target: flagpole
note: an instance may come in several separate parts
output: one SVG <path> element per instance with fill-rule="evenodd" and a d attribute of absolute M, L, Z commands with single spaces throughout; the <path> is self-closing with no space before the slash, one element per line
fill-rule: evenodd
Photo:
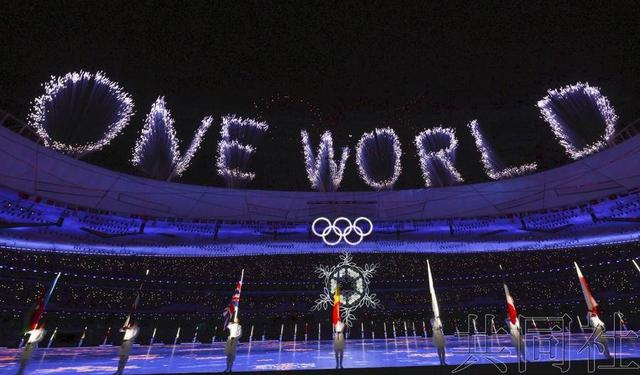
<path fill-rule="evenodd" d="M 44 307 L 46 308 L 47 305 L 51 297 L 59 279 L 61 275 L 61 272 L 58 272 L 54 280 L 44 301 Z"/>
<path fill-rule="evenodd" d="M 34 311 L 29 329 L 33 329 L 37 328 L 40 321 L 45 312 L 47 304 L 50 300 L 54 290 L 61 275 L 61 272 L 58 272 L 46 294 L 42 296 L 42 306 Z"/>
<path fill-rule="evenodd" d="M 239 307 L 241 293 L 243 281 L 244 273 L 244 269 L 241 270 L 240 287 L 238 293 L 238 305 L 235 310 L 234 313 L 233 322 L 234 320 L 234 323 L 237 318 Z"/>
<path fill-rule="evenodd" d="M 139 302 L 141 292 L 147 276 L 149 275 L 149 269 L 147 269 L 145 275 L 145 276 L 142 280 L 136 294 L 136 297 L 131 307 L 128 315 L 123 326 L 123 327 L 127 327 L 129 324 L 131 320 L 133 314 L 136 309 Z"/>

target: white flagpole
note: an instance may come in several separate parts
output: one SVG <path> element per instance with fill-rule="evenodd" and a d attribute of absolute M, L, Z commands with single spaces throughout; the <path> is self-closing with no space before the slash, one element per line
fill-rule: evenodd
<path fill-rule="evenodd" d="M 243 284 L 244 270 L 243 268 L 241 272 L 240 285 L 238 303 L 238 305 L 235 310 L 233 320 L 235 321 L 237 317 L 239 308 L 240 298 Z"/>
<path fill-rule="evenodd" d="M 588 284 L 577 263 L 575 261 L 574 264 L 581 286 L 581 287 L 588 311 L 592 313 L 596 313 L 596 308 L 597 310 L 598 305 L 595 299 L 591 293 Z"/>

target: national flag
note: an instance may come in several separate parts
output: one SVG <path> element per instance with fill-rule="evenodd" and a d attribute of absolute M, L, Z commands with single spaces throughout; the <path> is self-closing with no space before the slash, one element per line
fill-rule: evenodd
<path fill-rule="evenodd" d="M 44 312 L 44 301 L 46 292 L 43 286 L 40 292 L 38 299 L 35 305 L 32 309 L 29 320 L 27 332 L 34 329 L 37 328 L 38 323 L 42 316 Z"/>
<path fill-rule="evenodd" d="M 509 292 L 508 288 L 506 284 L 504 284 L 504 288 L 506 297 L 507 305 L 507 311 L 509 319 L 512 324 L 516 324 L 517 322 L 517 312 L 514 301 L 512 297 Z"/>
<path fill-rule="evenodd" d="M 518 316 L 513 297 L 511 296 L 507 285 L 504 279 L 504 275 L 502 275 L 503 283 L 507 306 L 507 312 L 510 322 L 514 325 L 518 323 Z M 499 267 L 502 272 L 501 264 Z"/>
<path fill-rule="evenodd" d="M 230 319 L 235 319 L 238 313 L 239 305 L 241 294 L 244 272 L 244 268 L 241 273 L 241 278 L 237 283 L 233 294 L 228 306 L 224 309 L 223 314 L 225 321 L 224 326 L 226 327 Z"/>
<path fill-rule="evenodd" d="M 132 326 L 133 315 L 137 308 L 140 302 L 142 289 L 144 284 L 145 279 L 143 279 L 138 289 L 135 297 L 130 307 L 128 316 L 127 317 L 123 325 L 124 328 L 128 328 L 128 327 Z M 149 275 L 149 270 L 147 268 L 146 272 L 145 277 Z"/>
<path fill-rule="evenodd" d="M 341 320 L 340 315 L 340 292 L 339 287 L 336 287 L 336 289 L 334 295 L 334 299 L 332 313 L 332 324 L 335 326 Z"/>
<path fill-rule="evenodd" d="M 598 305 L 591 292 L 588 284 L 579 267 L 575 261 L 574 263 L 577 273 L 581 286 L 581 287 L 587 306 L 589 312 L 594 315 L 598 315 Z"/>
<path fill-rule="evenodd" d="M 28 327 L 30 331 L 37 328 L 47 305 L 51 297 L 56 286 L 61 273 L 59 272 L 54 279 L 48 291 L 44 290 L 44 286 L 41 290 L 40 295 L 31 315 Z"/>
<path fill-rule="evenodd" d="M 434 319 L 440 319 L 439 312 L 439 307 L 436 295 L 432 274 L 431 272 L 429 260 L 427 260 L 428 275 L 429 289 L 431 297 L 432 310 L 433 310 L 434 315 Z"/>

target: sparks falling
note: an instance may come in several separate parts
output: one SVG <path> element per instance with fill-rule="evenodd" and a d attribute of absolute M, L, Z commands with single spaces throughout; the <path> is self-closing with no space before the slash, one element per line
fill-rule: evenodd
<path fill-rule="evenodd" d="M 481 154 L 481 159 L 485 172 L 491 179 L 498 180 L 506 178 L 510 178 L 530 173 L 537 169 L 537 164 L 536 162 L 514 167 L 504 167 L 502 162 L 492 149 L 484 134 L 481 129 L 477 120 L 472 120 L 468 125 L 473 137 L 474 137 L 476 146 Z"/>
<path fill-rule="evenodd" d="M 28 116 L 28 123 L 36 132 L 42 140 L 45 146 L 79 157 L 100 150 L 111 142 L 128 124 L 133 112 L 133 99 L 118 84 L 110 80 L 100 71 L 94 74 L 83 71 L 67 73 L 63 76 L 52 76 L 49 82 L 44 83 L 44 94 L 34 100 L 32 109 Z"/>
<path fill-rule="evenodd" d="M 208 116 L 203 119 L 195 134 L 190 146 L 184 156 L 180 156 L 179 144 L 180 142 L 176 135 L 173 118 L 168 108 L 164 97 L 158 97 L 152 106 L 150 111 L 147 115 L 144 126 L 133 150 L 131 162 L 134 166 L 150 177 L 163 180 L 170 180 L 176 176 L 180 176 L 188 167 L 191 160 L 199 148 L 205 133 L 212 124 L 212 117 Z"/>
<path fill-rule="evenodd" d="M 357 145 L 356 152 L 356 160 L 359 170 L 360 175 L 366 184 L 377 190 L 381 190 L 392 189 L 398 178 L 401 173 L 401 161 L 402 151 L 400 142 L 394 130 L 390 128 L 382 128 L 363 134 Z"/>
<path fill-rule="evenodd" d="M 439 126 L 434 128 L 423 131 L 416 136 L 415 141 L 419 161 L 426 187 L 439 187 L 452 185 L 464 181 L 461 175 L 455 167 L 455 161 L 458 142 L 455 132 L 452 128 L 444 128 Z"/>
<path fill-rule="evenodd" d="M 222 117 L 221 135 L 221 139 L 218 144 L 218 155 L 216 163 L 218 174 L 224 178 L 227 187 L 240 187 L 251 181 L 255 178 L 255 173 L 248 170 L 251 159 L 257 146 L 260 142 L 268 129 L 268 124 L 251 119 L 245 119 L 231 115 Z"/>
<path fill-rule="evenodd" d="M 302 129 L 301 134 L 301 139 L 307 175 L 313 189 L 320 191 L 336 191 L 339 187 L 342 180 L 345 168 L 346 162 L 349 156 L 349 148 L 343 146 L 339 166 L 338 166 L 334 159 L 334 150 L 332 136 L 331 132 L 326 131 L 322 134 L 320 143 L 316 154 L 314 154 L 308 132 Z"/>
<path fill-rule="evenodd" d="M 550 126 L 555 136 L 571 158 L 578 159 L 598 151 L 606 147 L 607 143 L 613 136 L 618 118 L 608 99 L 602 95 L 599 88 L 590 86 L 586 83 L 579 82 L 573 85 L 569 85 L 559 89 L 548 90 L 548 95 L 537 103 L 543 118 Z M 590 144 L 584 141 L 578 134 L 581 128 L 600 128 L 605 127 L 604 134 Z"/>

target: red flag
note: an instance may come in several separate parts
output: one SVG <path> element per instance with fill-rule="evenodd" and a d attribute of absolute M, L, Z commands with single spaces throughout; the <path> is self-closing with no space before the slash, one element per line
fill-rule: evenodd
<path fill-rule="evenodd" d="M 341 320 L 340 317 L 340 293 L 339 288 L 336 288 L 336 290 L 334 294 L 334 300 L 332 314 L 332 324 L 335 325 Z"/>
<path fill-rule="evenodd" d="M 31 330 L 36 329 L 41 318 L 44 312 L 45 306 L 44 300 L 45 298 L 46 292 L 43 288 L 39 297 L 33 313 L 30 320 L 29 326 L 29 330 Z"/>
<path fill-rule="evenodd" d="M 510 294 L 509 294 L 505 284 L 505 291 L 507 291 L 507 297 L 506 295 L 507 303 L 507 311 L 509 318 L 509 319 L 512 324 L 516 324 L 517 320 L 517 312 L 515 306 L 514 301 Z"/>

